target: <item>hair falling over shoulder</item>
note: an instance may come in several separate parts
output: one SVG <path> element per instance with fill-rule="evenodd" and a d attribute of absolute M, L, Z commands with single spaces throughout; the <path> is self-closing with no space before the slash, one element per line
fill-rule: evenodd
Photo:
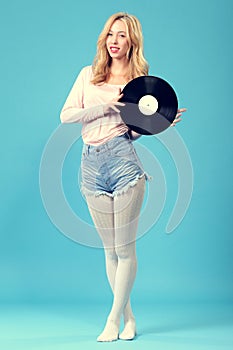
<path fill-rule="evenodd" d="M 113 14 L 107 21 L 102 31 L 99 36 L 97 43 L 97 52 L 93 64 L 93 75 L 92 84 L 98 84 L 102 83 L 106 81 L 110 72 L 111 58 L 107 50 L 106 45 L 106 39 L 112 25 L 116 20 L 120 20 L 124 22 L 126 26 L 126 31 L 127 37 L 129 44 L 129 49 L 127 55 L 129 62 L 129 74 L 128 79 L 129 81 L 139 76 L 148 75 L 148 64 L 144 57 L 143 50 L 143 38 L 141 25 L 138 19 L 134 16 L 123 12 L 118 12 L 120 13 Z"/>

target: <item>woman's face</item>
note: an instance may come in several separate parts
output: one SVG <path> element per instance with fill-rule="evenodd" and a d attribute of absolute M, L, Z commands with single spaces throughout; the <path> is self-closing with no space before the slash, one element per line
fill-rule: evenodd
<path fill-rule="evenodd" d="M 112 25 L 109 31 L 106 41 L 106 46 L 109 54 L 111 58 L 120 59 L 126 57 L 127 52 L 129 47 L 128 41 L 126 35 L 126 27 L 124 22 L 120 20 L 116 20 Z"/>

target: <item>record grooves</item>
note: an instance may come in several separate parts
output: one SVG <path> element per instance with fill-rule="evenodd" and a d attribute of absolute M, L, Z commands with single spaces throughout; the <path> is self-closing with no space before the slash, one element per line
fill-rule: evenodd
<path fill-rule="evenodd" d="M 156 134 L 168 128 L 174 120 L 177 113 L 178 105 L 178 100 L 175 92 L 169 83 L 162 79 L 154 76 L 143 76 L 136 78 L 129 82 L 122 91 L 123 95 L 119 102 L 124 102 L 126 106 L 119 106 L 121 116 L 126 125 L 131 129 L 141 134 L 148 135 Z"/>

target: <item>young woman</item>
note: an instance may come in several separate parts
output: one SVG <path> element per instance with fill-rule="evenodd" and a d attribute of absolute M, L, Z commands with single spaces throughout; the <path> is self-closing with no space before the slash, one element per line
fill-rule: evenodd
<path fill-rule="evenodd" d="M 81 166 L 82 172 L 82 191 L 86 199 L 89 210 L 96 228 L 102 240 L 105 253 L 106 269 L 108 280 L 113 292 L 113 303 L 104 329 L 97 339 L 99 341 L 113 341 L 119 339 L 129 340 L 134 338 L 136 334 L 136 326 L 135 319 L 130 302 L 130 294 L 135 280 L 137 265 L 135 242 L 138 220 L 143 199 L 147 176 L 143 169 L 131 141 L 140 135 L 128 129 L 120 117 L 118 106 L 122 105 L 119 101 L 122 96 L 121 91 L 129 81 L 139 76 L 148 75 L 148 65 L 143 55 L 143 42 L 141 26 L 138 20 L 135 16 L 124 13 L 118 13 L 113 15 L 108 19 L 98 40 L 96 57 L 92 66 L 87 66 L 82 69 L 63 107 L 60 118 L 63 123 L 82 122 L 82 137 L 84 142 Z M 120 319 L 123 314 L 124 320 L 124 330 L 119 334 Z M 180 120 L 183 110 L 178 110 L 173 126 Z"/>

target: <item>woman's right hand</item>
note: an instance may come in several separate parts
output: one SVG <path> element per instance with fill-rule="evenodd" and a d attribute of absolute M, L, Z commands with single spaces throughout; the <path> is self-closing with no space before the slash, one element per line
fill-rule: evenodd
<path fill-rule="evenodd" d="M 111 112 L 112 110 L 118 113 L 120 113 L 120 110 L 116 107 L 119 106 L 124 106 L 125 104 L 121 102 L 118 101 L 122 98 L 123 94 L 121 91 L 121 89 L 119 89 L 118 95 L 108 103 L 105 105 L 104 106 L 104 114 L 107 114 Z"/>

